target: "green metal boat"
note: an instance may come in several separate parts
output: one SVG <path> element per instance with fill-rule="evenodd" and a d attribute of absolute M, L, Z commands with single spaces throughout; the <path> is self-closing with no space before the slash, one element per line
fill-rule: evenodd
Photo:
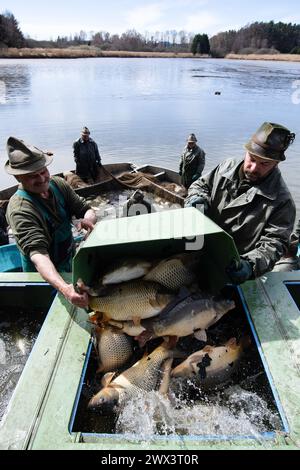
<path fill-rule="evenodd" d="M 270 273 L 254 281 L 247 282 L 237 289 L 229 285 L 224 268 L 232 258 L 239 258 L 232 238 L 197 210 L 190 208 L 114 220 L 102 221 L 82 245 L 74 259 L 72 281 L 76 282 L 79 276 L 87 283 L 93 278 L 99 264 L 128 253 L 132 255 L 164 256 L 190 249 L 201 252 L 205 279 L 212 290 L 231 289 L 239 305 L 239 313 L 249 330 L 263 371 L 265 383 L 277 417 L 269 430 L 254 435 L 237 428 L 229 433 L 221 432 L 202 433 L 198 432 L 156 433 L 146 442 L 142 436 L 118 432 L 106 425 L 109 418 L 105 416 L 94 417 L 101 426 L 96 430 L 86 428 L 79 419 L 82 393 L 91 358 L 91 326 L 87 319 L 86 311 L 72 306 L 59 294 L 54 299 L 47 293 L 49 288 L 37 274 L 0 273 L 1 309 L 11 309 L 18 298 L 18 304 L 30 307 L 39 304 L 44 308 L 47 303 L 48 313 L 0 425 L 0 449 L 18 449 L 123 450 L 171 451 L 182 454 L 187 450 L 196 451 L 222 449 L 230 450 L 247 449 L 291 450 L 300 448 L 300 272 L 280 273 Z"/>

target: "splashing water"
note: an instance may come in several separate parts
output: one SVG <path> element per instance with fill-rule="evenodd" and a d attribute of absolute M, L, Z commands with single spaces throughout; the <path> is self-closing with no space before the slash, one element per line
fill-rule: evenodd
<path fill-rule="evenodd" d="M 180 440 L 183 436 L 208 437 L 216 437 L 225 436 L 230 440 L 237 437 L 251 437 L 260 442 L 262 441 L 261 434 L 281 427 L 279 416 L 269 409 L 267 402 L 255 393 L 245 390 L 238 385 L 228 387 L 222 392 L 216 392 L 215 394 L 205 395 L 194 401 L 184 399 L 171 393 L 170 400 L 156 392 L 142 393 L 124 405 L 119 415 L 116 425 L 116 432 L 124 434 L 125 439 L 142 441 L 145 446 L 159 436 L 176 437 Z"/>
<path fill-rule="evenodd" d="M 24 315 L 20 312 L 17 320 L 13 315 L 11 321 L 0 322 L 0 331 L 1 335 L 0 344 L 0 422 L 5 412 L 10 399 L 19 379 L 39 331 L 41 327 L 41 321 L 34 319 L 29 320 L 28 315 Z M 4 312 L 1 312 L 2 318 L 10 316 Z"/>

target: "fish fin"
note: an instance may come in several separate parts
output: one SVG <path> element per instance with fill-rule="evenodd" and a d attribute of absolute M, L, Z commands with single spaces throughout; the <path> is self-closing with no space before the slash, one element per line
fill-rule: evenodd
<path fill-rule="evenodd" d="M 210 353 L 214 350 L 214 347 L 210 345 L 206 345 L 200 352 L 201 354 L 205 353 L 209 354 Z"/>
<path fill-rule="evenodd" d="M 140 326 L 141 322 L 141 317 L 135 316 L 131 318 L 133 319 L 132 320 L 134 324 L 134 326 Z"/>
<path fill-rule="evenodd" d="M 101 315 L 101 320 L 97 322 L 99 323 L 98 324 L 103 328 L 108 324 L 111 319 L 111 318 L 106 315 L 106 314 L 102 312 Z"/>
<path fill-rule="evenodd" d="M 226 347 L 229 347 L 235 349 L 238 347 L 237 340 L 235 337 L 233 337 L 229 339 L 225 344 Z"/>
<path fill-rule="evenodd" d="M 89 314 L 89 321 L 95 324 L 98 324 L 99 320 L 100 322 L 102 318 L 102 313 L 100 312 L 94 312 L 91 314 Z"/>
<path fill-rule="evenodd" d="M 149 299 L 149 303 L 153 308 L 158 310 L 158 309 L 160 305 L 159 303 L 160 295 L 158 292 L 155 297 L 155 299 Z M 159 314 L 159 311 L 158 312 Z"/>
<path fill-rule="evenodd" d="M 178 336 L 164 336 L 163 339 L 164 339 L 164 343 L 163 344 L 169 349 L 173 349 L 176 345 L 178 340 Z"/>
<path fill-rule="evenodd" d="M 151 340 L 153 336 L 152 333 L 146 330 L 145 330 L 139 335 L 133 338 L 137 341 L 138 341 L 140 349 L 141 348 L 143 348 L 147 342 Z"/>
<path fill-rule="evenodd" d="M 197 340 L 205 342 L 207 342 L 207 335 L 205 330 L 198 330 L 194 332 L 194 336 Z"/>
<path fill-rule="evenodd" d="M 123 322 L 121 322 L 110 319 L 108 322 L 110 327 L 111 327 L 115 330 L 118 331 L 122 331 L 124 329 L 124 325 Z"/>
<path fill-rule="evenodd" d="M 170 358 L 166 360 L 162 366 L 162 374 L 163 374 L 161 383 L 158 392 L 163 395 L 167 395 L 168 393 L 170 381 L 173 358 Z"/>
<path fill-rule="evenodd" d="M 101 382 L 101 384 L 103 388 L 107 387 L 110 384 L 114 377 L 116 373 L 114 372 L 108 372 L 102 377 Z"/>

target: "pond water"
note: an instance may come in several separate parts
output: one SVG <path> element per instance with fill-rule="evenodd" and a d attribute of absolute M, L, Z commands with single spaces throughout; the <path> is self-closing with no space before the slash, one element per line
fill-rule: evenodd
<path fill-rule="evenodd" d="M 242 158 L 244 154 L 243 145 L 263 121 L 280 122 L 298 135 L 300 128 L 300 85 L 300 64 L 268 61 L 242 61 L 207 59 L 173 59 L 100 58 L 96 59 L 47 59 L 0 59 L 0 165 L 6 162 L 6 140 L 9 135 L 13 135 L 46 150 L 52 150 L 56 155 L 50 168 L 53 173 L 73 168 L 72 142 L 78 138 L 83 124 L 90 128 L 92 137 L 97 141 L 104 163 L 127 161 L 139 164 L 156 164 L 177 170 L 180 155 L 188 133 L 194 132 L 207 155 L 206 170 L 210 170 L 223 159 L 230 157 Z M 300 194 L 298 179 L 300 140 L 299 136 L 287 153 L 287 160 L 280 167 L 299 208 L 300 204 Z M 1 188 L 14 184 L 14 179 L 3 171 L 0 175 Z M 222 94 L 215 95 L 216 90 Z"/>

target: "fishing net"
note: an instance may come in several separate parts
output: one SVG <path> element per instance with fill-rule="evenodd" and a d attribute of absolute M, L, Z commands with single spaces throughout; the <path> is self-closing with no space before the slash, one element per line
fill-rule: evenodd
<path fill-rule="evenodd" d="M 171 182 L 165 181 L 161 182 L 152 174 L 140 172 L 125 172 L 120 175 L 116 176 L 111 173 L 102 166 L 100 166 L 98 170 L 98 175 L 96 181 L 92 182 L 85 182 L 77 175 L 71 172 L 64 173 L 64 177 L 74 190 L 89 186 L 91 184 L 97 184 L 112 180 L 116 182 L 119 185 L 127 189 L 137 190 L 138 189 L 147 191 L 147 190 L 162 198 L 166 198 L 168 201 L 179 204 L 183 206 L 183 200 L 187 193 L 186 189 L 181 185 Z"/>

